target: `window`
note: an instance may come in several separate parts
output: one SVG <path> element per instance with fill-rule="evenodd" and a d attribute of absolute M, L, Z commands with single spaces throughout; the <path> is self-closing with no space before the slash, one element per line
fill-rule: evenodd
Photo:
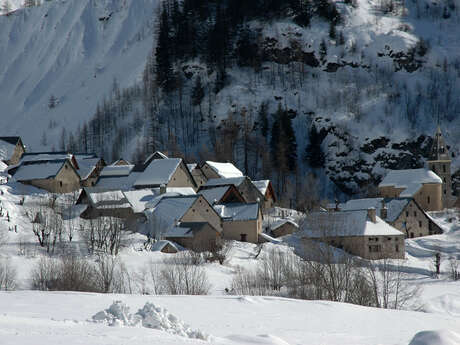
<path fill-rule="evenodd" d="M 424 235 L 421 233 L 419 233 L 419 237 L 422 237 Z"/>
<path fill-rule="evenodd" d="M 446 190 L 444 190 L 444 194 L 446 194 Z"/>
<path fill-rule="evenodd" d="M 399 252 L 399 246 L 397 243 L 395 246 L 395 251 L 398 252 Z"/>
<path fill-rule="evenodd" d="M 415 236 L 413 232 L 410 233 L 410 238 L 414 238 Z"/>
<path fill-rule="evenodd" d="M 419 221 L 419 227 L 422 227 L 422 221 Z"/>
<path fill-rule="evenodd" d="M 414 217 L 417 217 L 417 213 L 418 212 L 414 211 Z"/>
<path fill-rule="evenodd" d="M 62 181 L 59 182 L 61 188 L 63 185 Z"/>
<path fill-rule="evenodd" d="M 445 174 L 446 170 L 446 166 L 447 165 L 443 164 L 443 171 Z"/>
<path fill-rule="evenodd" d="M 369 245 L 369 252 L 374 253 L 381 252 L 381 246 L 379 245 Z"/>
<path fill-rule="evenodd" d="M 391 237 L 387 237 L 387 241 L 391 241 L 392 238 Z"/>
<path fill-rule="evenodd" d="M 430 196 L 428 196 L 427 199 L 427 203 L 430 204 Z"/>
<path fill-rule="evenodd" d="M 409 215 L 409 212 L 408 211 L 404 212 L 406 213 L 406 217 L 410 216 Z"/>
<path fill-rule="evenodd" d="M 241 242 L 247 242 L 247 234 L 240 234 L 240 238 Z"/>

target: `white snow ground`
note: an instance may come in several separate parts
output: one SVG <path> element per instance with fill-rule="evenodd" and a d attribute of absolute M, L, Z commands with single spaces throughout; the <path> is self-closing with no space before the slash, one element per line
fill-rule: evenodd
<path fill-rule="evenodd" d="M 377 309 L 324 301 L 303 301 L 280 298 L 264 297 L 184 296 L 107 295 L 83 293 L 61 293 L 26 291 L 8 293 L 0 292 L 0 304 L 2 308 L 0 316 L 0 329 L 2 344 L 8 345 L 41 344 L 110 344 L 114 345 L 146 343 L 151 342 L 158 344 L 203 344 L 203 341 L 191 339 L 161 331 L 142 327 L 110 326 L 102 324 L 94 324 L 90 319 L 96 313 L 109 307 L 114 300 L 123 300 L 133 311 L 142 308 L 147 301 L 166 308 L 192 327 L 212 335 L 208 343 L 215 344 L 244 344 L 303 345 L 310 344 L 347 345 L 408 344 L 418 331 L 439 330 L 460 333 L 460 319 L 451 316 L 426 313 Z"/>
<path fill-rule="evenodd" d="M 405 266 L 410 283 L 422 286 L 422 291 L 416 306 L 422 311 L 401 311 L 377 309 L 325 301 L 304 301 L 273 297 L 226 296 L 224 290 L 229 287 L 238 265 L 247 268 L 255 266 L 261 259 L 254 259 L 258 248 L 253 244 L 234 242 L 229 259 L 224 265 L 209 263 L 203 265 L 212 285 L 211 296 L 167 296 L 104 294 L 30 291 L 29 273 L 44 252 L 36 244 L 29 218 L 24 215 L 25 208 L 19 204 L 25 194 L 25 207 L 31 207 L 43 194 L 40 190 L 15 183 L 5 185 L 0 185 L 0 197 L 2 212 L 0 219 L 0 234 L 8 234 L 0 246 L 0 259 L 7 260 L 18 270 L 18 292 L 0 292 L 0 344 L 12 345 L 45 344 L 89 345 L 94 344 L 128 345 L 143 342 L 151 342 L 157 344 L 204 344 L 202 340 L 193 339 L 162 330 L 143 327 L 142 323 L 132 324 L 115 323 L 116 327 L 92 322 L 92 316 L 110 307 L 114 301 L 123 301 L 133 314 L 147 303 L 152 303 L 157 307 L 167 309 L 170 314 L 159 312 L 157 318 L 173 314 L 169 328 L 186 329 L 185 324 L 192 330 L 211 335 L 207 343 L 229 345 L 235 344 L 290 345 L 320 344 L 325 345 L 400 345 L 446 345 L 458 344 L 457 340 L 460 333 L 460 281 L 454 282 L 449 279 L 449 256 L 460 256 L 460 216 L 452 211 L 431 214 L 446 230 L 445 234 L 415 239 L 406 240 L 407 252 Z M 140 251 L 144 238 L 140 235 L 134 235 L 128 247 L 122 250 L 120 257 L 134 277 L 151 261 L 158 263 L 174 254 Z M 442 254 L 441 275 L 438 279 L 432 276 L 432 257 L 438 250 Z M 264 244 L 264 251 L 276 246 L 285 250 L 291 250 L 284 244 Z M 85 255 L 84 245 L 79 243 L 75 234 L 75 250 Z M 8 223 L 6 213 L 11 217 Z"/>

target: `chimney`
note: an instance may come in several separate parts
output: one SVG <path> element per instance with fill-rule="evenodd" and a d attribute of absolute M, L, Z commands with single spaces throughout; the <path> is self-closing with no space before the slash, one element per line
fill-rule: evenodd
<path fill-rule="evenodd" d="M 376 223 L 376 209 L 373 207 L 370 208 L 369 207 L 367 211 L 368 215 L 368 216 L 373 223 Z"/>
<path fill-rule="evenodd" d="M 382 199 L 382 201 L 380 213 L 380 218 L 382 219 L 386 219 L 387 217 L 388 210 L 385 203 L 384 199 Z"/>
<path fill-rule="evenodd" d="M 165 184 L 161 184 L 160 187 L 160 194 L 165 194 L 166 192 L 166 186 Z"/>

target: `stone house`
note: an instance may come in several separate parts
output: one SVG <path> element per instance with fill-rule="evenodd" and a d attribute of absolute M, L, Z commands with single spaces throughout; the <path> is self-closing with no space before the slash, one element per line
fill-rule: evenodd
<path fill-rule="evenodd" d="M 243 173 L 231 163 L 226 163 L 207 161 L 200 167 L 203 173 L 207 180 L 212 179 L 220 178 L 224 178 L 243 177 Z"/>
<path fill-rule="evenodd" d="M 87 208 L 81 213 L 80 217 L 86 219 L 95 219 L 101 217 L 113 217 L 123 219 L 125 220 L 127 224 L 133 224 L 135 221 L 135 215 L 132 206 L 122 191 L 109 191 L 96 188 L 84 187 L 76 203 L 79 204 L 87 205 Z"/>
<path fill-rule="evenodd" d="M 351 200 L 339 206 L 340 210 L 348 211 L 359 210 L 365 210 L 372 207 L 376 209 L 377 216 L 405 234 L 407 238 L 411 238 L 431 235 L 436 234 L 440 234 L 443 232 L 440 226 L 436 224 L 434 220 L 423 210 L 413 198 L 369 198 L 365 199 L 359 199 Z"/>
<path fill-rule="evenodd" d="M 187 167 L 189 170 L 194 179 L 197 186 L 199 188 L 204 185 L 207 181 L 207 179 L 203 172 L 198 164 L 194 163 L 190 164 L 187 164 Z"/>
<path fill-rule="evenodd" d="M 134 189 L 151 188 L 159 187 L 163 185 L 167 187 L 190 187 L 196 190 L 197 186 L 193 178 L 183 160 L 179 158 L 169 158 L 165 159 L 159 159 L 153 160 L 137 178 L 133 185 Z"/>
<path fill-rule="evenodd" d="M 96 183 L 99 178 L 101 172 L 105 165 L 105 161 L 101 158 L 96 157 L 94 154 L 75 154 L 74 156 L 76 160 L 78 165 L 78 169 L 77 171 L 80 177 L 80 181 L 81 187 L 93 187 Z"/>
<path fill-rule="evenodd" d="M 291 234 L 297 231 L 299 227 L 293 220 L 287 219 L 279 219 L 275 221 L 269 226 L 270 234 L 271 236 L 275 238 Z"/>
<path fill-rule="evenodd" d="M 378 187 L 380 196 L 386 198 L 413 198 L 422 209 L 426 211 L 437 211 L 443 209 L 442 188 L 443 182 L 441 178 L 432 171 L 427 169 L 421 168 L 422 169 L 389 170 L 389 171 Z"/>
<path fill-rule="evenodd" d="M 152 245 L 151 250 L 152 251 L 158 251 L 164 253 L 177 253 L 179 250 L 176 245 L 176 244 L 170 241 L 166 240 L 159 240 Z"/>
<path fill-rule="evenodd" d="M 11 137 L 0 137 L 0 161 L 2 161 L 9 166 L 18 164 L 22 156 L 25 152 L 25 147 L 20 137 L 15 136 Z"/>
<path fill-rule="evenodd" d="M 136 166 L 132 165 L 124 165 L 114 166 L 105 166 L 100 173 L 95 185 L 95 187 L 108 190 L 129 190 L 134 189 L 133 185 L 137 179 L 143 171 L 136 170 Z"/>
<path fill-rule="evenodd" d="M 143 163 L 145 169 L 153 160 L 162 159 L 168 159 L 169 157 L 165 154 L 159 151 L 155 151 L 155 152 L 151 154 L 147 157 Z"/>
<path fill-rule="evenodd" d="M 160 239 L 164 238 L 172 240 L 182 245 L 187 248 L 196 249 L 208 248 L 211 245 L 215 245 L 220 239 L 223 228 L 220 216 L 206 200 L 202 195 L 170 196 L 166 194 L 162 194 L 147 204 L 144 212 L 147 218 L 147 224 L 141 232 L 150 237 Z M 190 225 L 193 223 L 206 223 L 206 226 L 202 224 L 198 225 Z"/>
<path fill-rule="evenodd" d="M 80 189 L 80 176 L 69 159 L 58 159 L 60 160 L 44 161 L 28 161 L 23 163 L 16 169 L 13 176 L 14 180 L 26 184 L 32 185 L 52 193 L 68 193 Z"/>
<path fill-rule="evenodd" d="M 260 205 L 257 203 L 251 203 L 247 204 L 243 203 L 235 203 L 237 204 L 215 205 L 214 207 L 222 219 L 223 223 L 223 239 L 235 240 L 244 242 L 259 243 L 259 236 L 262 232 L 262 213 L 260 209 Z"/>
<path fill-rule="evenodd" d="M 246 203 L 252 203 L 256 202 L 260 204 L 262 211 L 264 211 L 265 200 L 264 197 L 259 190 L 253 183 L 250 178 L 246 176 L 241 177 L 209 179 L 206 183 L 201 189 L 202 190 L 210 188 L 214 188 L 218 186 L 223 186 L 234 185 L 244 199 Z"/>
<path fill-rule="evenodd" d="M 185 248 L 193 249 L 195 251 L 202 251 L 211 250 L 217 246 L 221 240 L 221 233 L 207 222 L 183 222 L 170 229 L 164 236 L 169 241 L 173 241 Z"/>
<path fill-rule="evenodd" d="M 387 258 L 402 259 L 405 257 L 405 235 L 378 217 L 375 209 L 371 208 L 367 210 L 360 210 L 336 212 L 316 212 L 309 214 L 302 227 L 303 238 L 305 242 L 318 241 L 327 243 L 332 246 L 343 250 L 351 254 L 370 260 Z"/>
<path fill-rule="evenodd" d="M 219 186 L 208 188 L 200 189 L 197 193 L 203 195 L 206 200 L 212 205 L 218 204 L 239 203 L 245 203 L 244 199 L 239 192 L 237 188 L 233 185 L 229 185 L 225 186 Z"/>
<path fill-rule="evenodd" d="M 122 158 L 121 158 L 117 160 L 112 163 L 111 166 L 121 166 L 130 165 L 132 164 L 128 161 Z"/>
<path fill-rule="evenodd" d="M 276 200 L 276 196 L 274 190 L 274 189 L 270 180 L 260 180 L 258 181 L 252 181 L 255 186 L 260 192 L 264 197 L 264 203 L 263 208 L 266 210 L 273 208 L 275 204 Z"/>

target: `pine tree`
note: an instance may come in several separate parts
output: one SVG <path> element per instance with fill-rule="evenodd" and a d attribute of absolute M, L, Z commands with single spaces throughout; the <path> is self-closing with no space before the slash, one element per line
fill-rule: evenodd
<path fill-rule="evenodd" d="M 259 108 L 258 115 L 258 119 L 257 119 L 261 134 L 265 139 L 267 142 L 268 136 L 269 127 L 268 114 L 268 106 L 266 102 L 261 103 L 261 104 Z"/>
<path fill-rule="evenodd" d="M 156 56 L 156 74 L 157 84 L 161 87 L 167 92 L 171 91 L 174 87 L 173 78 L 173 71 L 171 57 L 172 50 L 171 43 L 169 19 L 168 11 L 165 4 L 161 12 L 160 21 L 158 39 L 155 56 Z"/>
<path fill-rule="evenodd" d="M 333 40 L 335 40 L 337 36 L 336 33 L 335 23 L 332 21 L 330 22 L 329 33 L 329 37 Z"/>
<path fill-rule="evenodd" d="M 325 59 L 327 55 L 327 48 L 326 43 L 324 39 L 323 38 L 320 44 L 319 49 L 320 60 L 324 63 Z"/>
<path fill-rule="evenodd" d="M 205 95 L 204 89 L 201 82 L 201 78 L 199 75 L 196 79 L 196 80 L 195 84 L 192 90 L 192 96 L 191 94 L 192 104 L 194 106 L 199 106 L 201 121 L 203 120 L 202 112 L 201 103 Z"/>
<path fill-rule="evenodd" d="M 325 156 L 321 146 L 322 142 L 327 134 L 323 131 L 319 132 L 314 124 L 313 124 L 310 130 L 310 134 L 309 139 L 310 141 L 306 148 L 305 155 L 306 160 L 312 168 L 320 168 L 324 167 L 325 160 Z"/>

